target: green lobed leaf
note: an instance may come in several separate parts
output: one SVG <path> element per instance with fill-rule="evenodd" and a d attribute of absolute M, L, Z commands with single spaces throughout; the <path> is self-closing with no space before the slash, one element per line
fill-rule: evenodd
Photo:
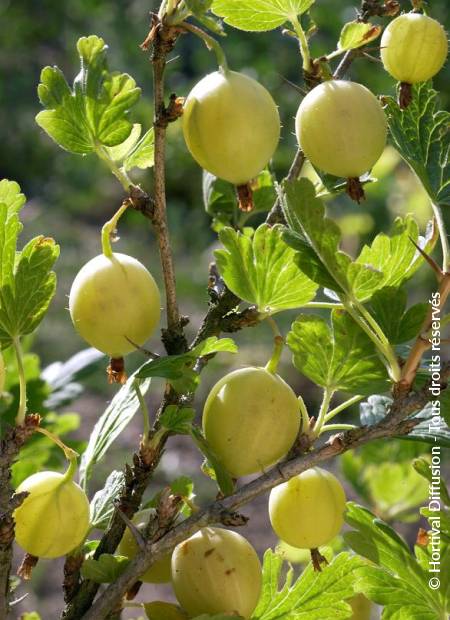
<path fill-rule="evenodd" d="M 326 216 L 325 208 L 321 200 L 316 197 L 314 185 L 308 180 L 304 178 L 292 183 L 285 183 L 284 188 L 286 200 L 283 206 L 286 220 L 292 233 L 285 235 L 286 242 L 298 252 L 297 261 L 303 272 L 320 285 L 339 292 L 348 292 L 349 288 L 347 277 L 347 271 L 351 261 L 350 256 L 340 250 L 341 232 L 337 224 Z"/>
<path fill-rule="evenodd" d="M 375 602 L 384 606 L 383 617 L 390 618 L 420 618 L 424 620 L 433 620 L 438 617 L 444 617 L 444 612 L 437 592 L 433 591 L 428 585 L 429 576 L 423 569 L 412 554 L 406 542 L 388 525 L 379 519 L 368 510 L 349 501 L 347 505 L 346 522 L 355 529 L 343 535 L 348 545 L 357 553 L 374 563 L 356 570 L 356 589 Z"/>
<path fill-rule="evenodd" d="M 337 224 L 326 216 L 325 208 L 323 202 L 316 197 L 314 185 L 308 179 L 304 178 L 292 183 L 284 183 L 285 199 L 283 207 L 287 223 L 290 229 L 284 237 L 287 243 L 298 252 L 296 259 L 300 268 L 304 273 L 318 284 L 341 294 L 351 296 L 353 289 L 365 292 L 373 290 L 377 288 L 383 277 L 381 273 L 370 265 L 352 261 L 351 257 L 340 249 L 341 237 L 341 232 Z"/>
<path fill-rule="evenodd" d="M 21 189 L 18 183 L 5 179 L 0 180 L 0 204 L 6 205 L 9 214 L 18 213 L 24 205 L 26 201 L 25 195 L 21 193 Z"/>
<path fill-rule="evenodd" d="M 22 228 L 19 218 L 19 213 L 25 202 L 25 197 L 20 192 L 20 187 L 14 182 L 3 180 L 0 183 L 0 343 L 3 348 L 9 346 L 14 338 L 32 333 L 38 326 L 47 310 L 55 291 L 56 283 L 56 275 L 51 270 L 59 254 L 59 248 L 53 239 L 41 236 L 35 238 L 28 242 L 21 252 L 17 252 L 17 241 Z"/>
<path fill-rule="evenodd" d="M 406 310 L 407 300 L 407 294 L 405 288 L 386 287 L 374 293 L 370 301 L 370 311 L 387 338 L 391 344 L 400 344 L 410 341 L 418 336 L 427 314 L 429 306 L 427 303 L 418 303 Z"/>
<path fill-rule="evenodd" d="M 95 425 L 93 430 L 90 436 L 88 444 L 81 458 L 79 472 L 80 484 L 85 488 L 92 474 L 92 469 L 104 456 L 111 445 L 132 419 L 140 407 L 139 401 L 134 387 L 140 368 L 136 372 L 131 375 L 125 384 L 121 387 Z M 142 396 L 148 391 L 151 381 L 149 378 L 140 382 L 140 389 Z"/>
<path fill-rule="evenodd" d="M 314 315 L 300 315 L 293 323 L 286 339 L 287 344 L 293 354 L 293 363 L 300 372 L 318 385 L 334 390 L 340 390 L 355 394 L 372 394 L 376 385 L 381 392 L 389 388 L 388 375 L 373 343 L 348 314 L 339 310 L 334 310 L 331 314 L 331 326 L 321 317 Z"/>
<path fill-rule="evenodd" d="M 413 86 L 413 100 L 405 110 L 401 110 L 397 102 L 391 97 L 385 97 L 386 108 L 391 138 L 397 150 L 418 176 L 433 203 L 450 206 L 450 161 L 448 155 L 450 147 L 450 113 L 439 109 L 438 105 L 437 92 L 432 88 L 431 83 L 423 82 Z"/>
<path fill-rule="evenodd" d="M 360 301 L 366 300 L 377 290 L 387 287 L 398 287 L 413 275 L 418 268 L 423 264 L 424 260 L 422 256 L 417 250 L 414 243 L 424 247 L 427 241 L 420 237 L 417 224 L 412 215 L 408 215 L 404 218 L 397 217 L 389 235 L 382 233 L 377 235 L 370 246 L 365 245 L 356 260 L 355 264 L 367 266 L 379 275 L 373 282 L 354 283 L 352 288 L 355 295 Z"/>
<path fill-rule="evenodd" d="M 59 254 L 59 247 L 53 239 L 40 236 L 29 241 L 19 255 L 15 272 L 14 319 L 15 334 L 23 336 L 32 333 L 38 326 L 47 310 L 56 288 L 56 274 L 51 270 Z M 14 317 L 10 317 L 12 322 Z"/>
<path fill-rule="evenodd" d="M 274 29 L 282 25 L 287 21 L 293 19 L 304 13 L 311 7 L 315 0 L 214 0 L 212 7 L 212 11 L 217 15 L 223 18 L 226 23 L 238 29 L 249 31 L 266 31 Z"/>
<path fill-rule="evenodd" d="M 104 147 L 109 156 L 113 161 L 117 163 L 121 163 L 131 152 L 136 146 L 140 139 L 141 135 L 142 127 L 139 123 L 134 123 L 130 134 L 126 140 L 116 146 L 110 147 Z"/>
<path fill-rule="evenodd" d="M 198 383 L 198 374 L 193 368 L 198 358 L 203 356 L 212 355 L 219 352 L 229 352 L 233 353 L 237 352 L 237 346 L 231 338 L 218 338 L 214 336 L 206 339 L 200 343 L 192 350 L 184 354 L 162 357 L 146 363 L 137 371 L 136 377 L 140 379 L 155 376 L 165 378 L 170 381 L 176 391 L 180 392 L 189 391 L 194 391 Z"/>
<path fill-rule="evenodd" d="M 117 146 L 127 140 L 134 127 L 127 117 L 129 109 L 139 100 L 141 90 L 137 88 L 134 80 L 128 74 L 112 73 L 108 71 L 106 59 L 107 46 L 102 38 L 93 35 L 80 38 L 77 44 L 81 67 L 80 72 L 74 80 L 73 89 L 70 88 L 62 72 L 56 67 L 46 67 L 42 70 L 38 93 L 41 104 L 45 109 L 36 115 L 36 122 L 58 144 L 67 151 L 78 154 L 85 154 L 96 151 L 100 148 Z"/>
<path fill-rule="evenodd" d="M 163 427 L 172 432 L 180 434 L 189 434 L 191 431 L 193 421 L 195 417 L 195 410 L 190 407 L 184 407 L 176 405 L 168 405 L 165 409 L 160 418 L 160 422 Z"/>
<path fill-rule="evenodd" d="M 19 184 L 3 179 L 0 183 L 0 288 L 9 287 L 11 290 L 14 286 L 14 270 L 16 255 L 16 249 L 17 239 L 22 229 L 22 225 L 19 219 L 19 213 L 25 202 L 25 196 L 21 193 Z"/>
<path fill-rule="evenodd" d="M 96 560 L 89 558 L 85 559 L 81 567 L 81 575 L 84 579 L 88 579 L 96 583 L 114 583 L 122 574 L 130 564 L 130 560 L 123 556 L 107 554 L 103 554 Z"/>
<path fill-rule="evenodd" d="M 95 494 L 90 504 L 90 519 L 92 527 L 99 529 L 105 530 L 114 511 L 114 502 L 120 495 L 124 487 L 125 479 L 123 472 L 113 470 L 106 480 L 104 487 Z"/>
<path fill-rule="evenodd" d="M 345 24 L 341 31 L 338 46 L 339 49 L 346 50 L 354 49 L 362 46 L 376 39 L 380 35 L 382 30 L 381 26 L 356 21 L 352 21 Z"/>
<path fill-rule="evenodd" d="M 239 297 L 248 303 L 255 304 L 260 312 L 273 314 L 282 310 L 302 307 L 314 298 L 317 287 L 299 268 L 295 262 L 296 252 L 283 241 L 283 227 L 279 225 L 271 227 L 263 223 L 256 231 L 252 239 L 230 228 L 223 229 L 218 235 L 225 248 L 215 251 L 215 257 L 220 273 L 228 288 Z"/>
<path fill-rule="evenodd" d="M 348 553 L 340 553 L 320 572 L 314 572 L 311 563 L 294 583 L 292 568 L 288 572 L 284 583 L 280 590 L 281 571 L 283 566 L 283 559 L 269 550 L 264 554 L 263 575 L 263 584 L 261 596 L 253 617 L 262 620 L 288 619 L 293 618 L 300 620 L 322 620 L 326 618 L 349 618 L 352 614 L 352 610 L 345 600 L 352 596 L 354 592 L 353 586 L 356 570 L 365 565 L 365 561 Z"/>
<path fill-rule="evenodd" d="M 154 131 L 151 127 L 128 153 L 123 162 L 123 167 L 127 172 L 133 168 L 146 169 L 154 166 Z"/>
<path fill-rule="evenodd" d="M 285 196 L 283 207 L 289 229 L 283 234 L 286 241 L 297 253 L 296 260 L 301 270 L 316 283 L 337 293 L 363 301 L 368 301 L 376 291 L 387 286 L 399 286 L 415 272 L 423 263 L 423 259 L 415 247 L 414 242 L 430 251 L 436 241 L 436 236 L 431 233 L 424 239 L 419 236 L 418 226 L 412 216 L 397 218 L 389 236 L 383 233 L 377 235 L 371 246 L 365 246 L 355 261 L 340 249 L 341 232 L 337 224 L 326 216 L 325 208 L 321 200 L 316 197 L 314 185 L 308 179 L 301 179 L 293 183 L 284 184 Z"/>

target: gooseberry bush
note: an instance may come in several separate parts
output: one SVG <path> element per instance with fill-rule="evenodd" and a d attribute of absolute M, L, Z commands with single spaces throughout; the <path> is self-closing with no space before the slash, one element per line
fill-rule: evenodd
<path fill-rule="evenodd" d="M 400 620 L 445 620 L 450 610 L 450 499 L 440 472 L 436 450 L 450 446 L 449 360 L 444 357 L 450 285 L 449 211 L 450 207 L 449 113 L 442 109 L 431 81 L 447 60 L 447 35 L 430 7 L 391 0 L 364 0 L 354 21 L 344 24 L 336 49 L 314 57 L 314 0 L 163 0 L 141 47 L 152 65 L 154 121 L 146 131 L 132 120 L 132 109 L 142 94 L 131 75 L 109 70 L 106 42 L 95 34 L 78 39 L 80 69 L 71 85 L 59 67 L 44 67 L 39 82 L 37 124 L 66 154 L 99 158 L 117 180 L 117 208 L 98 234 L 99 255 L 88 259 L 73 281 L 68 306 L 74 329 L 91 348 L 40 371 L 29 340 L 45 316 L 57 286 L 53 269 L 60 248 L 44 234 L 18 247 L 25 197 L 14 180 L 0 181 L 0 380 L 1 402 L 0 506 L 0 618 L 14 617 L 38 561 L 64 557 L 62 619 L 119 619 L 126 608 L 154 620 L 235 616 L 253 620 L 342 618 Z M 165 183 L 167 126 L 178 123 L 188 151 L 203 170 L 203 199 L 218 243 L 207 279 L 208 305 L 200 325 L 190 325 L 178 298 L 167 214 L 171 206 Z M 345 192 L 358 204 L 378 181 L 371 172 L 389 142 L 413 171 L 429 200 L 430 223 L 424 231 L 408 207 L 354 255 L 350 255 L 333 207 L 336 198 Z M 299 147 L 283 180 L 273 173 L 281 131 L 276 93 L 268 93 L 264 74 L 256 78 L 229 68 L 224 51 L 231 28 L 258 33 L 271 31 L 273 47 L 282 33 L 297 43 L 300 75 L 297 116 L 283 132 L 295 133 Z M 194 483 L 184 472 L 155 494 L 152 483 L 163 453 L 176 435 L 186 435 L 204 456 L 202 472 L 216 483 L 216 495 L 200 505 L 195 499 Z M 203 404 L 195 393 L 214 356 L 240 355 L 233 333 L 263 323 L 274 348 L 271 357 L 211 378 L 212 388 Z M 79 423 L 74 415 L 60 412 L 81 393 L 83 380 L 101 364 L 117 392 L 90 434 L 82 427 L 85 442 L 65 440 Z M 211 74 L 199 77 L 190 93 L 167 93 L 165 76 L 181 35 L 200 38 L 211 53 Z M 159 250 L 163 283 L 133 257 L 112 250 L 122 218 L 132 209 L 142 214 L 142 225 L 151 224 Z M 93 469 L 117 448 L 119 435 L 140 410 L 143 431 L 123 471 L 112 470 L 99 491 L 92 493 Z M 245 535 L 245 504 L 268 493 L 266 517 L 280 543 L 260 559 Z M 398 99 L 351 80 L 353 64 L 374 61 L 397 82 Z M 297 394 L 284 378 L 280 358 L 288 351 L 295 371 L 321 393 L 320 407 Z M 173 600 L 146 600 L 142 583 L 172 584 Z M 160 406 L 151 412 L 145 395 L 163 378 Z M 137 350 L 143 359 L 137 371 L 127 367 L 127 355 Z M 25 553 L 17 578 L 12 576 L 13 551 Z M 150 170 L 148 186 L 134 181 L 136 170 Z M 422 274 L 433 277 L 431 291 L 425 290 Z M 412 523 L 407 540 L 396 530 Z M 165 353 L 152 353 L 159 335 Z M 60 472 L 58 454 L 63 454 L 68 465 Z M 39 619 L 39 608 L 20 617 Z"/>

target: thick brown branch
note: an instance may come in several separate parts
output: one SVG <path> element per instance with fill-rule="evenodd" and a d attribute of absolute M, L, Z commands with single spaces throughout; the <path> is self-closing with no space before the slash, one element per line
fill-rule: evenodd
<path fill-rule="evenodd" d="M 428 385 L 422 391 L 394 401 L 389 414 L 379 423 L 370 427 L 363 427 L 351 430 L 332 437 L 323 447 L 279 464 L 269 471 L 241 488 L 232 495 L 214 502 L 204 510 L 188 519 L 173 529 L 159 541 L 149 545 L 145 550 L 140 552 L 120 578 L 108 587 L 85 616 L 83 620 L 103 620 L 109 611 L 121 598 L 138 577 L 146 571 L 158 558 L 167 553 L 177 544 L 196 532 L 200 528 L 213 523 L 223 523 L 234 512 L 255 498 L 296 475 L 312 467 L 352 449 L 377 439 L 406 435 L 420 422 L 420 418 L 406 419 L 412 414 L 420 410 L 429 401 Z M 442 379 L 445 383 L 450 377 L 450 363 L 443 370 Z"/>
<path fill-rule="evenodd" d="M 13 552 L 12 547 L 14 536 L 14 521 L 12 516 L 13 512 L 22 502 L 28 494 L 15 494 L 11 486 L 11 468 L 22 446 L 33 433 L 40 422 L 39 416 L 29 415 L 25 420 L 24 425 L 8 429 L 0 443 L 0 619 L 6 619 L 9 608 L 10 571 Z"/>
<path fill-rule="evenodd" d="M 441 279 L 438 290 L 439 295 L 438 302 L 436 306 L 430 303 L 429 309 L 420 333 L 411 349 L 407 359 L 402 369 L 402 375 L 400 380 L 395 389 L 400 394 L 404 394 L 409 392 L 414 381 L 423 356 L 431 346 L 430 336 L 429 333 L 435 320 L 439 320 L 450 293 L 450 273 L 445 273 Z"/>

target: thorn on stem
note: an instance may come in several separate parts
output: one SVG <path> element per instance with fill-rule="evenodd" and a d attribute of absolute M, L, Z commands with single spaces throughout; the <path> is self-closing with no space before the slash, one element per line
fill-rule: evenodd
<path fill-rule="evenodd" d="M 410 240 L 416 248 L 421 255 L 427 262 L 436 274 L 439 282 L 441 281 L 444 275 L 443 271 L 441 269 L 434 259 L 419 246 L 415 241 L 415 240 L 409 237 Z"/>
<path fill-rule="evenodd" d="M 140 531 L 136 526 L 127 516 L 121 509 L 117 504 L 115 507 L 119 516 L 125 524 L 130 531 L 136 543 L 140 550 L 144 551 L 146 547 L 146 543 Z"/>
<path fill-rule="evenodd" d="M 139 351 L 147 356 L 147 357 L 152 358 L 152 361 L 160 358 L 160 355 L 153 352 L 139 345 L 126 336 L 125 335 L 125 339 L 138 351 Z"/>

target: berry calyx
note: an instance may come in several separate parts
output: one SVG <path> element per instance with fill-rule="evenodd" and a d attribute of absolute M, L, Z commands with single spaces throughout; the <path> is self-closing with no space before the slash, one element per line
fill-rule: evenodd
<path fill-rule="evenodd" d="M 278 110 L 269 92 L 255 80 L 243 74 L 232 71 L 217 71 L 204 77 L 191 91 L 185 102 L 183 118 L 183 131 L 186 144 L 193 157 L 201 167 L 218 177 L 238 186 L 245 185 L 260 173 L 270 160 L 278 144 L 280 131 L 280 122 Z"/>
<path fill-rule="evenodd" d="M 296 134 L 300 146 L 313 165 L 326 173 L 345 178 L 356 179 L 372 168 L 384 150 L 387 134 L 387 124 L 385 114 L 377 98 L 365 87 L 354 82 L 339 80 L 329 80 L 319 85 L 309 92 L 300 104 L 296 117 Z"/>
<path fill-rule="evenodd" d="M 281 540 L 294 547 L 306 549 L 315 549 L 328 543 L 338 534 L 343 524 L 343 517 L 346 501 L 344 489 L 335 476 L 325 470 L 316 467 L 308 470 L 271 490 L 269 501 L 269 516 L 273 529 Z"/>
<path fill-rule="evenodd" d="M 288 453 L 298 435 L 300 424 L 299 405 L 295 394 L 288 384 L 278 375 L 262 367 L 249 367 L 234 371 L 226 375 L 213 386 L 205 403 L 203 414 L 203 428 L 206 440 L 216 455 L 232 476 L 238 477 L 258 472 L 274 464 Z"/>
<path fill-rule="evenodd" d="M 114 358 L 120 358 L 136 349 L 136 345 L 141 346 L 152 334 L 159 323 L 160 315 L 160 296 L 158 288 L 151 274 L 141 263 L 131 256 L 114 252 L 111 256 L 99 255 L 84 265 L 77 275 L 72 285 L 69 297 L 69 309 L 74 326 L 81 336 L 92 346 Z"/>
<path fill-rule="evenodd" d="M 171 552 L 154 563 L 140 578 L 141 581 L 147 583 L 168 583 L 171 579 Z M 131 531 L 127 528 L 124 533 L 123 537 L 118 547 L 117 553 L 131 559 L 135 557 L 139 550 L 137 543 Z M 148 523 L 150 518 L 154 511 L 150 509 L 145 509 L 135 514 L 132 520 L 133 523 L 139 531 L 143 532 Z"/>
<path fill-rule="evenodd" d="M 262 583 L 261 567 L 256 551 L 244 537 L 233 531 L 212 527 L 205 527 L 175 548 L 172 558 L 172 582 L 177 600 L 190 617 L 205 614 L 235 614 L 246 618 L 250 618 L 258 602 Z"/>
<path fill-rule="evenodd" d="M 15 511 L 13 515 L 15 522 L 15 534 L 17 542 L 27 553 L 40 558 L 55 558 L 66 555 L 80 545 L 84 540 L 89 528 L 89 502 L 83 490 L 67 475 L 51 471 L 44 471 L 32 475 L 22 482 L 16 490 L 17 494 L 24 492 L 29 494 Z"/>

